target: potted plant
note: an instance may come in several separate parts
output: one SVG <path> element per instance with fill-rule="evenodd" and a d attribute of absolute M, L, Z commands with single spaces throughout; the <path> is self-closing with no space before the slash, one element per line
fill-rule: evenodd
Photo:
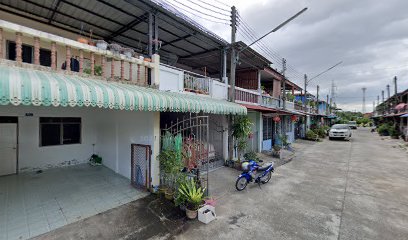
<path fill-rule="evenodd" d="M 273 147 L 273 150 L 272 155 L 276 157 L 279 157 L 280 156 L 281 146 L 277 144 L 276 143 Z"/>
<path fill-rule="evenodd" d="M 95 43 L 96 43 L 96 47 L 103 50 L 107 50 L 108 44 L 106 41 L 102 40 L 96 40 Z"/>
<path fill-rule="evenodd" d="M 197 216 L 197 211 L 200 206 L 203 202 L 204 189 L 200 188 L 202 187 L 197 187 L 196 182 L 192 179 L 191 179 L 180 185 L 178 190 L 180 194 L 180 195 L 184 197 L 186 201 L 186 214 L 189 219 L 195 219 Z"/>
<path fill-rule="evenodd" d="M 252 123 L 250 119 L 246 116 L 237 118 L 234 119 L 234 123 L 232 126 L 232 136 L 238 141 L 237 145 L 238 149 L 238 161 L 240 161 L 240 157 L 241 151 L 245 150 L 246 149 L 247 141 L 246 141 L 251 132 Z"/>
<path fill-rule="evenodd" d="M 119 54 L 122 47 L 118 44 L 114 43 L 112 43 L 108 45 L 109 50 L 113 52 L 115 54 Z"/>
<path fill-rule="evenodd" d="M 134 50 L 130 48 L 122 48 L 121 51 L 127 58 L 131 58 L 134 52 Z"/>

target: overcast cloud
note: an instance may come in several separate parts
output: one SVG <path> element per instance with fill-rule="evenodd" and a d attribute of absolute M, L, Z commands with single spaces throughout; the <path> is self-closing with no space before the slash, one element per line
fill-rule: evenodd
<path fill-rule="evenodd" d="M 264 41 L 267 45 L 281 56 L 286 58 L 289 65 L 296 69 L 299 73 L 290 70 L 288 74 L 294 82 L 303 86 L 300 74 L 307 73 L 309 77 L 315 75 L 342 60 L 343 64 L 311 82 L 308 88 L 315 95 L 317 83 L 321 90 L 320 95 L 324 96 L 330 92 L 331 81 L 335 81 L 336 89 L 336 101 L 338 106 L 346 110 L 353 110 L 362 111 L 362 87 L 367 87 L 366 110 L 371 112 L 373 103 L 379 94 L 381 100 L 381 90 L 386 90 L 386 85 L 391 84 L 391 96 L 394 91 L 392 77 L 398 76 L 398 91 L 408 88 L 408 0 L 390 0 L 384 1 L 376 0 L 283 0 L 228 0 L 223 2 L 229 5 L 235 5 L 243 19 L 261 36 L 306 6 L 309 10 L 279 31 L 268 36 Z M 210 23 L 203 20 L 198 21 L 225 39 L 230 40 L 229 26 Z M 224 7 L 214 0 L 204 0 Z M 280 62 L 274 64 L 280 69 Z"/>

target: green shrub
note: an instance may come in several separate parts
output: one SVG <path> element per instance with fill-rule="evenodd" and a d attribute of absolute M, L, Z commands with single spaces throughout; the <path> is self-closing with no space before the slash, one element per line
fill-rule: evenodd
<path fill-rule="evenodd" d="M 306 133 L 306 139 L 312 140 L 316 140 L 318 138 L 318 134 L 317 134 L 312 130 L 308 130 Z"/>
<path fill-rule="evenodd" d="M 246 161 L 247 160 L 253 160 L 257 162 L 259 161 L 259 157 L 257 155 L 254 151 L 250 151 L 252 152 L 248 152 L 243 155 Z"/>
<path fill-rule="evenodd" d="M 387 123 L 383 124 L 381 124 L 378 128 L 377 130 L 380 135 L 383 136 L 387 136 L 391 135 L 392 132 L 393 134 L 393 128 L 395 131 L 395 128 L 389 124 Z"/>
<path fill-rule="evenodd" d="M 321 138 L 325 138 L 326 136 L 326 129 L 324 127 L 321 127 L 317 128 L 314 130 L 315 134 L 316 134 Z"/>

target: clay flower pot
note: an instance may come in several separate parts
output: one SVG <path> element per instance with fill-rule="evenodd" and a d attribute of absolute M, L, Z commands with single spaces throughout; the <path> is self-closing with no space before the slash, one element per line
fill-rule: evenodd
<path fill-rule="evenodd" d="M 88 44 L 89 43 L 88 39 L 87 39 L 83 37 L 80 37 L 76 40 L 79 42 L 84 44 Z"/>
<path fill-rule="evenodd" d="M 198 212 L 197 210 L 191 210 L 187 208 L 186 209 L 186 214 L 187 218 L 192 219 L 193 219 L 197 218 Z"/>

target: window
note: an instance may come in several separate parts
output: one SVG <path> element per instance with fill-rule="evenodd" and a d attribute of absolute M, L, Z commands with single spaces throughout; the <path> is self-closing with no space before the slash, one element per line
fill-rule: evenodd
<path fill-rule="evenodd" d="M 23 44 L 22 47 L 22 61 L 26 63 L 33 63 L 34 61 L 34 47 L 30 45 Z M 40 65 L 50 67 L 51 65 L 51 51 L 47 49 L 40 48 Z M 11 41 L 7 41 L 7 58 L 10 60 L 16 60 L 16 46 L 15 42 Z"/>
<path fill-rule="evenodd" d="M 60 118 L 44 117 L 40 117 L 40 146 L 49 146 L 69 144 L 76 144 L 81 143 L 81 118 Z"/>

